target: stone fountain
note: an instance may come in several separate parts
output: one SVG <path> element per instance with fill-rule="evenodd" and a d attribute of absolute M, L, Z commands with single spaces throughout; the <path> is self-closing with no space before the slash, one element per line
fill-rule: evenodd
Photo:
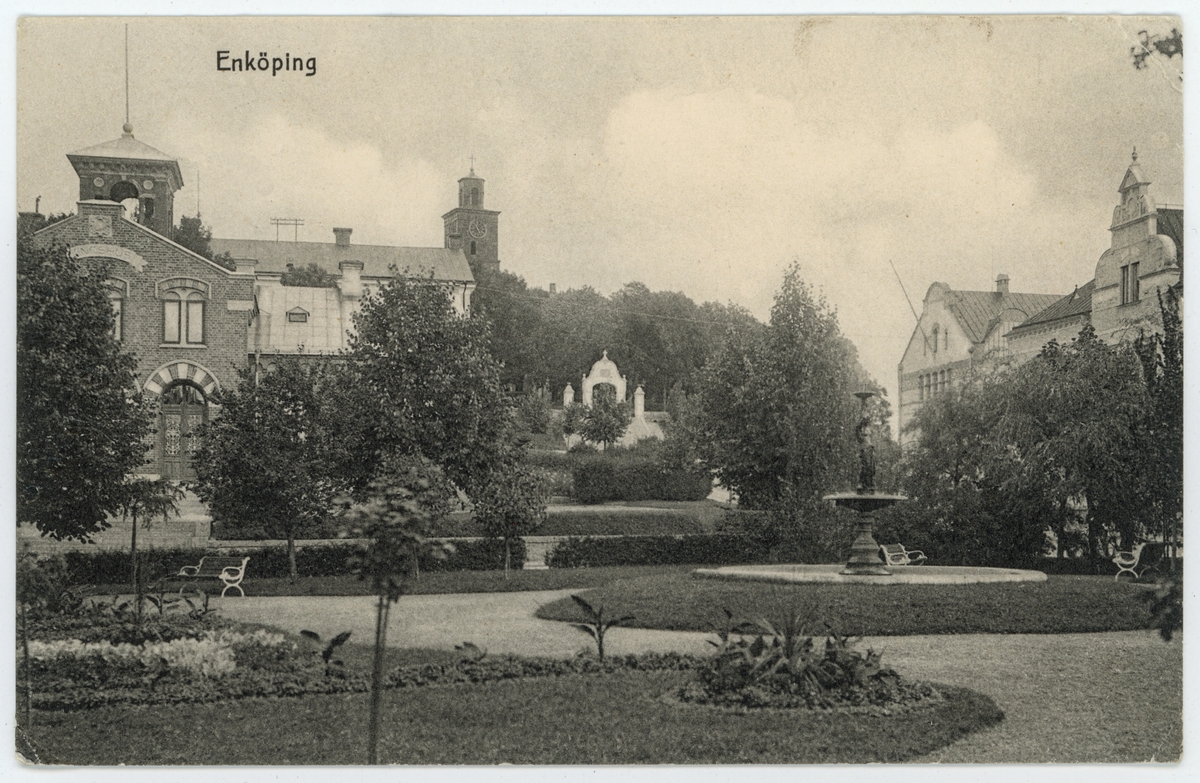
<path fill-rule="evenodd" d="M 858 513 L 857 536 L 851 548 L 851 556 L 840 574 L 858 576 L 888 576 L 892 574 L 880 555 L 880 547 L 873 536 L 876 513 L 908 498 L 904 496 L 880 493 L 875 489 L 875 447 L 873 441 L 874 416 L 871 410 L 870 402 L 876 393 L 872 391 L 862 391 L 855 394 L 860 399 L 860 419 L 854 431 L 859 444 L 860 473 L 856 491 L 826 495 L 823 499 L 833 501 L 835 505 L 852 509 Z"/>
<path fill-rule="evenodd" d="M 860 471 L 856 491 L 825 495 L 824 499 L 857 511 L 857 536 L 845 565 L 781 564 L 729 566 L 696 569 L 692 575 L 697 578 L 790 584 L 799 583 L 818 583 L 852 585 L 936 584 L 962 584 L 1046 581 L 1046 573 L 1031 570 L 969 566 L 899 566 L 889 569 L 880 555 L 880 548 L 873 536 L 876 512 L 908 499 L 904 496 L 876 492 L 875 484 L 875 447 L 872 439 L 875 421 L 870 402 L 876 393 L 865 391 L 856 393 L 860 401 L 860 416 L 854 432 L 859 444 Z"/>

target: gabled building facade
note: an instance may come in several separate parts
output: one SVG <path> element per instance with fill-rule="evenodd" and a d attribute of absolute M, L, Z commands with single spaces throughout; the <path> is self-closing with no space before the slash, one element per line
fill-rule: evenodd
<path fill-rule="evenodd" d="M 1111 246 L 1097 262 L 1093 278 L 1065 295 L 1009 294 L 1007 274 L 998 276 L 994 292 L 958 291 L 934 282 L 926 296 L 922 313 L 899 366 L 900 401 L 898 414 L 901 444 L 911 443 L 917 435 L 903 431 L 926 400 L 958 383 L 970 368 L 986 361 L 1022 362 L 1037 355 L 1049 341 L 1069 342 L 1089 323 L 1101 339 L 1114 344 L 1161 328 L 1158 294 L 1172 287 L 1181 293 L 1183 250 L 1183 207 L 1157 204 L 1135 153 L 1118 189 L 1120 199 L 1110 224 Z"/>
<path fill-rule="evenodd" d="M 898 368 L 899 393 L 898 418 L 902 444 L 912 439 L 903 431 L 926 400 L 949 389 L 963 377 L 973 364 L 1006 349 L 1006 335 L 1017 325 L 1059 299 L 1056 295 L 1017 293 L 1009 291 L 1009 275 L 1001 274 L 996 278 L 994 291 L 973 291 L 955 290 L 943 283 L 933 283 L 926 293 L 921 314 Z"/>

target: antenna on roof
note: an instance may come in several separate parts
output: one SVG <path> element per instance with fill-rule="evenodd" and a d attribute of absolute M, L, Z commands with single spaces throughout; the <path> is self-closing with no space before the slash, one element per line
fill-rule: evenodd
<path fill-rule="evenodd" d="M 125 26 L 125 107 L 126 111 L 125 123 L 126 127 L 130 125 L 129 96 L 129 60 L 128 37 L 128 23 Z M 127 127 L 126 132 L 131 132 Z"/>
<path fill-rule="evenodd" d="M 899 275 L 893 263 L 889 258 L 889 264 L 892 268 L 898 282 L 916 320 L 918 329 L 921 333 L 926 347 L 929 348 L 929 340 L 924 331 L 920 321 L 920 317 L 917 313 L 910 299 Z"/>
<path fill-rule="evenodd" d="M 294 242 L 298 242 L 298 227 L 304 225 L 304 219 L 296 218 L 272 217 L 270 221 L 272 225 L 276 226 L 277 232 L 276 241 L 279 242 L 279 226 L 290 226 L 294 227 Z"/>

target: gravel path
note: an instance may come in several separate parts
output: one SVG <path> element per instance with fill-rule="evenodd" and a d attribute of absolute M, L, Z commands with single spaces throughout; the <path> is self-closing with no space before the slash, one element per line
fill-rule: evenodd
<path fill-rule="evenodd" d="M 964 686 L 991 696 L 1006 713 L 1006 720 L 997 726 L 970 736 L 920 761 L 950 763 L 1136 762 L 1177 759 L 1182 744 L 1182 640 L 1165 643 L 1153 632 L 1137 631 L 1093 634 L 908 636 L 867 639 L 863 644 L 884 651 L 884 661 L 907 677 Z M 491 654 L 569 656 L 593 644 L 589 638 L 567 624 L 534 618 L 537 607 L 578 590 L 418 596 L 405 596 L 392 610 L 387 643 L 396 647 L 448 649 L 466 640 L 487 648 Z M 235 620 L 267 624 L 293 633 L 306 628 L 326 637 L 352 629 L 356 641 L 367 643 L 374 635 L 374 599 L 370 597 L 276 597 L 228 598 L 213 601 L 223 615 Z M 617 628 L 605 640 L 613 655 L 653 650 L 706 654 L 712 634 Z"/>

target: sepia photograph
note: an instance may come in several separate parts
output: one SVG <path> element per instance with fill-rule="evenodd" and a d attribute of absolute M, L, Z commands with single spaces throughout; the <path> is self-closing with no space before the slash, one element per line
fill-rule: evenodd
<path fill-rule="evenodd" d="M 14 766 L 91 773 L 102 767 L 426 766 L 799 765 L 964 765 L 1022 775 L 1016 765 L 1091 765 L 1096 775 L 1179 771 L 1184 752 L 1183 18 L 1169 15 L 43 16 L 15 16 L 15 238 L 5 259 L 15 277 L 14 490 L 1 504 L 14 521 Z"/>

